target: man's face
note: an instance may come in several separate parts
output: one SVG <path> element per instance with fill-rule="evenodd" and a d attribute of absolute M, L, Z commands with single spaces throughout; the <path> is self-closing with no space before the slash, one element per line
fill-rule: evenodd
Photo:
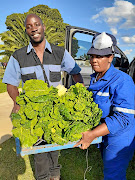
<path fill-rule="evenodd" d="M 40 43 L 44 40 L 45 36 L 44 38 L 44 32 L 45 28 L 40 19 L 41 18 L 39 18 L 36 16 L 30 15 L 32 16 L 28 16 L 26 20 L 26 32 L 30 39 L 32 44 L 38 44 Z"/>

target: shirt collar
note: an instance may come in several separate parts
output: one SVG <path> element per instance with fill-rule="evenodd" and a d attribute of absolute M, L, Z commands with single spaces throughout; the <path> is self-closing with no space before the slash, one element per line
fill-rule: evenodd
<path fill-rule="evenodd" d="M 46 39 L 45 49 L 48 49 L 52 54 L 52 49 L 50 44 Z M 30 53 L 31 50 L 34 49 L 30 41 L 29 44 L 27 48 L 27 53 Z"/>
<path fill-rule="evenodd" d="M 111 66 L 110 67 L 102 78 L 99 79 L 107 81 L 108 80 L 108 76 L 109 78 L 111 74 L 113 74 L 115 68 L 114 67 L 112 63 L 111 62 Z M 92 73 L 94 74 L 90 75 L 93 80 L 96 78 L 97 73 Z"/>
<path fill-rule="evenodd" d="M 113 73 L 114 75 L 115 69 L 112 63 L 111 62 L 111 66 L 110 67 L 105 74 L 101 79 L 106 80 L 106 82 Z"/>

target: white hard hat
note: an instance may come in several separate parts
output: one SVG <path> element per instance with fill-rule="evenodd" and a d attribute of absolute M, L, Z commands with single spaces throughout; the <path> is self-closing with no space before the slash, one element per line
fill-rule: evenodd
<path fill-rule="evenodd" d="M 93 38 L 92 42 L 92 46 L 89 50 L 87 54 L 90 55 L 92 54 L 99 55 L 103 56 L 106 55 L 117 53 L 119 54 L 119 51 L 117 47 L 116 46 L 117 42 L 116 38 L 112 35 L 104 32 L 100 33 L 97 33 Z"/>

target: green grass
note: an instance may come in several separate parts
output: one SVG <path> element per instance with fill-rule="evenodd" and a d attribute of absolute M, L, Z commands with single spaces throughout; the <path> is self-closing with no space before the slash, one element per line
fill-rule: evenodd
<path fill-rule="evenodd" d="M 0 65 L 0 80 L 3 76 L 5 71 L 5 69 L 3 69 Z"/>
<path fill-rule="evenodd" d="M 3 83 L 2 84 L 2 80 L 5 70 L 5 68 L 4 70 L 1 66 L 0 69 L 0 93 L 7 92 L 7 85 Z M 22 80 L 19 85 L 19 88 L 22 88 Z"/>
<path fill-rule="evenodd" d="M 0 93 L 6 92 L 7 91 L 7 87 L 6 84 L 2 83 L 2 79 L 5 71 L 5 69 L 3 69 L 0 65 Z"/>
<path fill-rule="evenodd" d="M 10 138 L 10 139 L 0 145 L 0 180 L 33 180 L 35 179 L 33 175 L 33 171 L 32 170 L 33 165 L 34 164 L 30 164 L 31 161 L 33 163 L 33 158 L 32 154 L 31 156 L 18 157 L 16 155 L 16 149 L 15 142 L 14 138 Z"/>
<path fill-rule="evenodd" d="M 62 180 L 82 180 L 84 179 L 84 173 L 87 167 L 86 158 L 86 152 L 87 150 L 84 150 L 84 151 L 78 148 L 74 148 L 76 149 L 71 149 L 63 150 L 61 151 L 61 155 L 59 159 L 60 164 L 62 165 L 61 174 Z M 88 164 L 91 170 L 89 170 L 91 171 L 86 173 L 86 177 L 85 178 L 88 180 L 101 180 L 103 179 L 103 175 L 102 170 L 103 172 L 103 166 L 101 158 L 101 156 L 98 149 L 94 146 L 96 145 L 90 145 L 92 146 L 88 149 Z"/>
<path fill-rule="evenodd" d="M 2 79 L 0 79 L 0 93 L 6 92 L 7 91 L 7 87 L 6 84 L 2 83 Z"/>
<path fill-rule="evenodd" d="M 33 155 L 21 157 L 17 157 L 16 154 L 16 149 L 15 142 L 14 138 L 10 138 L 10 139 L 0 145 L 0 180 L 35 180 L 34 175 L 34 166 Z M 80 150 L 79 148 L 75 148 L 73 149 L 69 149 L 60 151 L 59 163 L 62 165 L 61 174 L 62 180 L 83 180 L 84 178 L 84 173 L 86 169 L 86 150 Z M 103 166 L 99 150 L 94 146 L 96 145 L 91 145 L 89 148 L 88 154 L 89 166 L 93 167 L 92 168 L 91 171 L 86 173 L 86 179 L 89 180 L 102 180 L 103 178 Z M 132 160 L 129 165 L 127 172 L 127 180 L 135 180 L 135 154 Z"/>
<path fill-rule="evenodd" d="M 7 85 L 3 83 L 2 84 L 2 79 L 0 79 L 0 93 L 7 92 Z M 22 88 L 22 81 L 21 81 L 18 88 Z"/>

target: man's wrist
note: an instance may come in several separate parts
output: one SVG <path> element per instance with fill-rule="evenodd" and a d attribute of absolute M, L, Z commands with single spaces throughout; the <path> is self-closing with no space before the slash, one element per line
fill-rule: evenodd
<path fill-rule="evenodd" d="M 16 105 L 20 105 L 16 102 L 14 102 L 14 106 Z"/>

